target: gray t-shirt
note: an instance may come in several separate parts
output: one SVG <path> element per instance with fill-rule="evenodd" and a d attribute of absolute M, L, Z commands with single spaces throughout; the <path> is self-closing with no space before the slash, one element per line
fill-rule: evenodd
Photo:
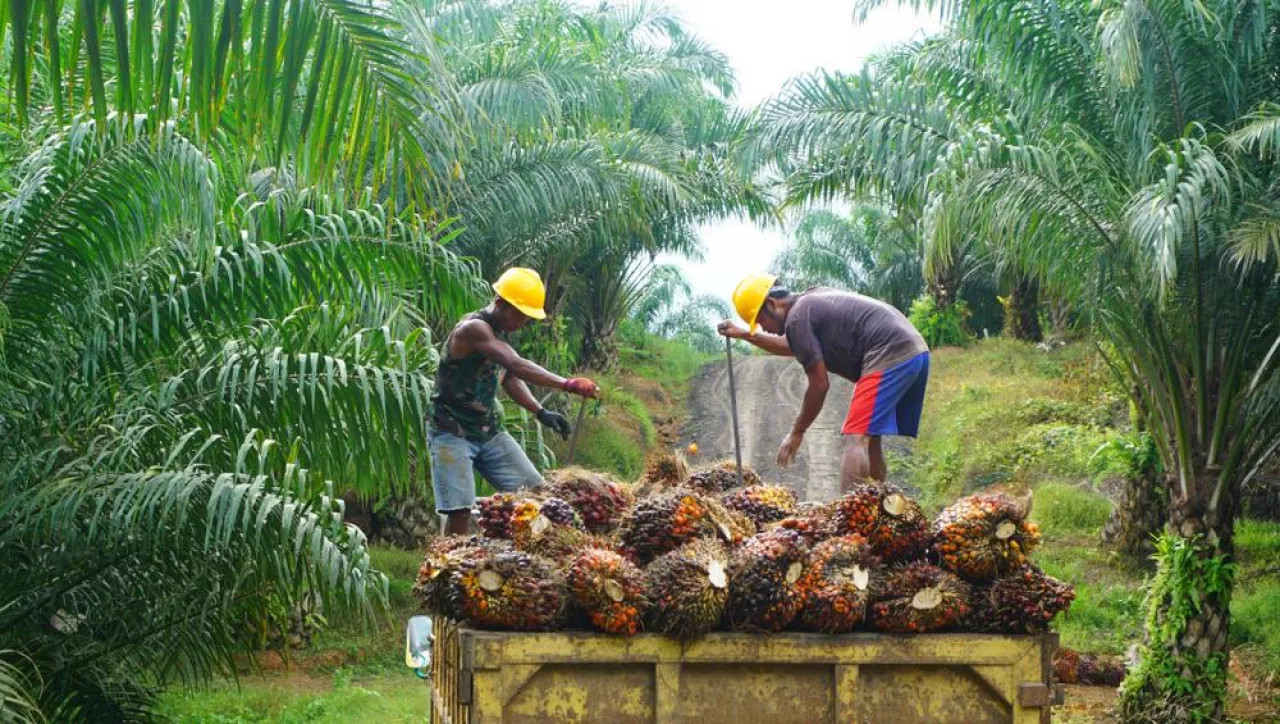
<path fill-rule="evenodd" d="M 894 307 L 878 300 L 857 294 L 824 288 L 815 288 L 800 294 L 790 309 L 784 327 L 784 332 L 794 356 L 807 370 L 818 361 L 825 361 L 828 371 L 854 381 L 866 374 L 888 368 L 929 350 L 925 341 L 905 316 Z"/>

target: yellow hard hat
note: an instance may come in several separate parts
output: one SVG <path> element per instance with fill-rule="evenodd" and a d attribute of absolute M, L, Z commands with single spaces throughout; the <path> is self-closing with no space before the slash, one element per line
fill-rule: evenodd
<path fill-rule="evenodd" d="M 518 267 L 514 267 L 505 271 L 492 286 L 498 296 L 532 319 L 541 320 L 546 318 L 544 307 L 546 294 L 544 285 L 538 273 L 531 269 Z"/>
<path fill-rule="evenodd" d="M 753 334 L 757 329 L 756 319 L 777 277 L 769 274 L 753 274 L 742 280 L 735 289 L 732 296 L 732 302 L 738 314 L 749 327 Z"/>

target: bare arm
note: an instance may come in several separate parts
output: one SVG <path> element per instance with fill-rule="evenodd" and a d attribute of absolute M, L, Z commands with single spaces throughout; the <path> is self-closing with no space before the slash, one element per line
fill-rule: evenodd
<path fill-rule="evenodd" d="M 829 381 L 828 372 L 824 361 L 819 360 L 810 366 L 806 373 L 808 382 L 801 409 L 793 423 L 792 434 L 802 436 L 812 424 L 824 406 L 825 400 L 829 387 Z"/>
<path fill-rule="evenodd" d="M 555 389 L 565 389 L 566 379 L 548 371 L 535 363 L 521 357 L 509 344 L 495 336 L 489 325 L 476 319 L 460 326 L 454 333 L 450 351 L 453 355 L 462 356 L 475 352 L 505 369 L 507 373 L 504 378 L 504 388 L 521 406 L 536 412 L 538 406 L 530 407 L 519 400 L 519 392 L 513 393 L 506 380 L 521 381 Z M 533 401 L 526 386 L 524 392 Z"/>
<path fill-rule="evenodd" d="M 523 408 L 535 414 L 542 408 L 524 382 L 512 374 L 504 374 L 502 380 L 502 386 L 510 398 Z"/>
<path fill-rule="evenodd" d="M 774 355 L 790 357 L 794 356 L 785 336 L 771 334 L 758 330 L 752 333 L 740 327 L 731 320 L 725 320 L 718 325 L 718 331 L 721 335 L 732 338 L 742 339 L 761 349 Z"/>

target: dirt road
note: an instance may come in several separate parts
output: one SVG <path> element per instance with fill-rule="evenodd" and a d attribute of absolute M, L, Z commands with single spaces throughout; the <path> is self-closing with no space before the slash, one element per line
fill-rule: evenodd
<path fill-rule="evenodd" d="M 841 439 L 839 434 L 853 389 L 848 381 L 832 375 L 827 401 L 820 415 L 808 432 L 796 460 L 789 468 L 779 469 L 774 463 L 776 453 L 799 409 L 806 385 L 804 371 L 793 359 L 767 356 L 735 357 L 735 371 L 744 465 L 757 469 L 766 481 L 784 483 L 794 487 L 803 499 L 823 501 L 838 497 Z M 724 458 L 732 458 L 734 453 L 727 367 L 723 361 L 706 365 L 695 378 L 688 402 L 688 420 L 683 431 L 685 440 L 697 440 L 700 450 L 693 464 Z"/>

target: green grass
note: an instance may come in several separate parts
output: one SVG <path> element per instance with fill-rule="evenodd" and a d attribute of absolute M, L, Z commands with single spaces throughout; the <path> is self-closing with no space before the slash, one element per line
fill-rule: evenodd
<path fill-rule="evenodd" d="M 624 480 L 634 480 L 642 473 L 646 457 L 658 442 L 657 419 L 677 414 L 688 392 L 691 380 L 709 358 L 683 343 L 646 336 L 635 346 L 622 348 L 619 372 L 601 376 L 597 380 L 602 386 L 602 403 L 597 407 L 590 407 L 578 440 L 574 464 L 611 473 Z M 551 446 L 561 461 L 567 460 L 567 444 L 556 440 Z M 637 392 L 640 387 L 647 388 L 647 394 L 642 396 Z"/>
<path fill-rule="evenodd" d="M 427 685 L 406 668 L 399 673 L 390 673 L 374 677 L 353 677 L 342 670 L 327 678 L 291 675 L 252 677 L 242 680 L 238 686 L 229 682 L 206 690 L 177 690 L 166 695 L 162 700 L 158 714 L 172 721 L 196 724 L 236 724 L 256 722 L 276 722 L 280 724 L 359 722 L 425 722 L 429 691 Z"/>
<path fill-rule="evenodd" d="M 1100 476 L 1094 459 L 1099 450 L 1119 434 L 1107 426 L 1119 407 L 1119 400 L 1108 388 L 1079 345 L 1046 353 L 1024 343 L 1003 339 L 981 340 L 968 349 L 944 348 L 935 351 L 921 434 L 906 465 L 910 483 L 920 492 L 927 507 L 938 508 L 968 492 L 997 483 L 1039 484 L 1047 480 L 1092 486 Z"/>

